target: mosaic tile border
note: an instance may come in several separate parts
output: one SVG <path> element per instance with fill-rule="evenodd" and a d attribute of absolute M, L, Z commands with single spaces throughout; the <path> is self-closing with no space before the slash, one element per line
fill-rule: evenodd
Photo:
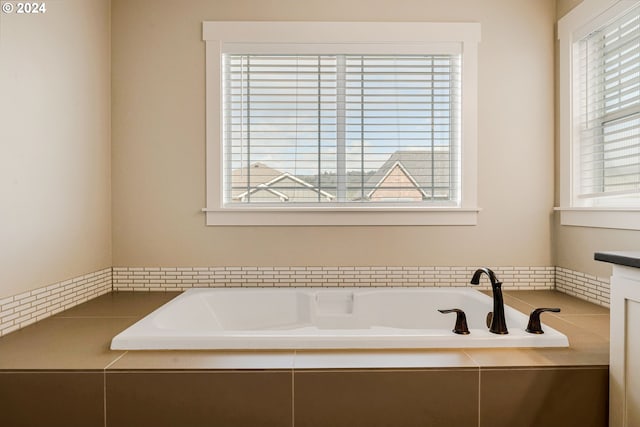
<path fill-rule="evenodd" d="M 113 288 L 118 291 L 177 291 L 197 287 L 287 287 L 291 286 L 340 287 L 376 287 L 380 286 L 467 287 L 476 267 L 396 267 L 382 266 L 360 267 L 346 267 L 113 267 Z M 497 267 L 493 269 L 503 284 L 504 289 L 519 290 L 555 289 L 555 267 Z M 486 281 L 479 289 L 489 289 L 490 285 Z"/>
<path fill-rule="evenodd" d="M 246 267 L 113 267 L 113 290 L 126 291 L 178 291 L 196 287 L 277 287 L 300 286 L 335 287 L 419 286 L 428 287 L 466 287 L 476 267 L 401 267 L 379 266 L 357 267 Z M 609 307 L 609 279 L 594 276 L 560 267 L 545 266 L 541 267 L 492 267 L 506 290 L 543 290 L 554 289 L 605 307 Z M 489 284 L 485 282 L 478 289 L 490 289 Z"/>
<path fill-rule="evenodd" d="M 5 335 L 94 298 L 112 291 L 112 268 L 106 268 L 101 270 L 56 283 L 8 297 L 0 299 L 0 336 Z"/>
<path fill-rule="evenodd" d="M 608 308 L 610 305 L 610 279 L 594 276 L 584 273 L 560 267 L 556 267 L 555 281 L 555 285 L 556 290 L 570 295 Z"/>

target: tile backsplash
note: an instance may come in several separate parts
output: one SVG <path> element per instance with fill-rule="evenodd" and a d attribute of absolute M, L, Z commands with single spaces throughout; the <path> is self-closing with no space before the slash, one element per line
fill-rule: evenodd
<path fill-rule="evenodd" d="M 8 297 L 0 299 L 0 336 L 2 336 L 82 303 L 111 291 L 112 287 L 112 268 L 106 268 L 101 270 L 56 283 Z"/>
<path fill-rule="evenodd" d="M 113 267 L 113 282 L 114 290 L 154 291 L 183 290 L 195 287 L 283 287 L 296 286 L 337 287 L 413 286 L 422 286 L 467 287 L 476 267 L 399 267 L 381 266 L 359 267 L 325 267 L 193 267 L 158 268 L 142 267 Z M 517 290 L 554 289 L 555 267 L 495 267 L 494 271 L 500 280 L 504 282 L 503 288 Z M 490 289 L 489 281 L 483 281 L 479 289 Z"/>
<path fill-rule="evenodd" d="M 111 291 L 178 291 L 196 287 L 282 287 L 297 286 L 320 287 L 371 287 L 386 286 L 467 287 L 476 267 L 395 267 L 391 266 L 289 267 L 243 267 L 119 267 L 107 268 L 19 294 L 0 299 L 0 337 L 7 334 Z M 491 267 L 503 284 L 504 290 L 540 290 L 553 289 L 609 308 L 609 279 L 594 276 L 560 267 L 540 266 L 534 267 Z M 478 289 L 490 289 L 489 282 L 484 278 Z"/>
<path fill-rule="evenodd" d="M 609 285 L 610 279 L 594 276 L 580 272 L 567 269 L 560 267 L 556 267 L 556 277 L 555 282 L 556 286 L 556 290 L 602 306 L 609 307 L 610 295 L 610 290 Z"/>

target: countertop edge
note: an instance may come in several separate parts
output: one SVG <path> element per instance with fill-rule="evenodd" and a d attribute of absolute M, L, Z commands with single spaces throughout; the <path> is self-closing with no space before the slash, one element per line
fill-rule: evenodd
<path fill-rule="evenodd" d="M 606 262 L 618 265 L 626 266 L 631 267 L 640 268 L 640 252 L 596 252 L 594 255 L 594 259 L 598 261 Z"/>

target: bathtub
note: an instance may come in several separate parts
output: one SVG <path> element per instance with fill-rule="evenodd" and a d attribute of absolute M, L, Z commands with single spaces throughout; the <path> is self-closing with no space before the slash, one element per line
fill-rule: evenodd
<path fill-rule="evenodd" d="M 111 345 L 112 350 L 193 349 L 377 349 L 432 348 L 521 347 L 567 347 L 567 336 L 543 324 L 544 334 L 536 335 L 525 332 L 529 317 L 505 305 L 505 316 L 509 331 L 508 335 L 491 334 L 486 326 L 486 314 L 492 310 L 492 298 L 473 289 L 441 288 L 278 288 L 264 289 L 229 288 L 225 289 L 189 289 L 113 338 Z M 455 314 L 442 314 L 436 310 L 458 308 L 465 310 L 470 335 L 459 335 L 452 332 L 456 318 Z"/>

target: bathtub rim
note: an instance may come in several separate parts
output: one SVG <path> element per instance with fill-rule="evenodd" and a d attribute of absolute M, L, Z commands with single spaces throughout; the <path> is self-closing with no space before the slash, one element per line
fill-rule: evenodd
<path fill-rule="evenodd" d="M 543 323 L 544 334 L 530 334 L 525 332 L 527 315 L 505 304 L 505 313 L 522 319 L 522 327 L 510 327 L 508 335 L 491 334 L 488 329 L 470 328 L 471 334 L 466 336 L 453 334 L 451 330 L 413 329 L 414 333 L 398 333 L 369 335 L 358 329 L 325 330 L 320 333 L 316 330 L 312 338 L 305 339 L 306 335 L 270 330 L 262 333 L 233 331 L 234 335 L 219 333 L 184 333 L 180 336 L 175 336 L 162 329 L 145 329 L 155 316 L 167 309 L 170 304 L 174 304 L 199 293 L 220 292 L 280 292 L 289 291 L 322 292 L 326 291 L 341 292 L 359 291 L 364 292 L 391 292 L 404 290 L 418 292 L 453 292 L 478 295 L 491 300 L 490 296 L 475 288 L 437 287 L 306 287 L 291 286 L 267 288 L 260 287 L 192 288 L 184 291 L 165 304 L 159 307 L 118 334 L 111 341 L 110 350 L 328 350 L 383 350 L 491 348 L 544 348 L 571 347 L 566 335 Z M 384 328 L 376 328 L 377 333 L 384 332 Z M 357 335 L 345 331 L 361 331 Z M 253 340 L 251 345 L 247 344 L 248 339 Z"/>

